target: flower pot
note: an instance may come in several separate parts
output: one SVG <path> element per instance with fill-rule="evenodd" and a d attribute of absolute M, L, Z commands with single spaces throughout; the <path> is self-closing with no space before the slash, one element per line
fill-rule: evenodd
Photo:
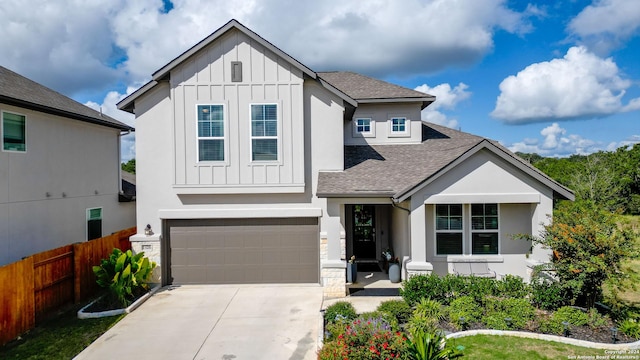
<path fill-rule="evenodd" d="M 389 279 L 392 283 L 396 283 L 400 282 L 401 278 L 400 264 L 396 263 L 390 263 L 389 266 Z"/>
<path fill-rule="evenodd" d="M 357 279 L 357 264 L 355 263 L 347 263 L 347 282 L 350 283 L 356 283 Z"/>

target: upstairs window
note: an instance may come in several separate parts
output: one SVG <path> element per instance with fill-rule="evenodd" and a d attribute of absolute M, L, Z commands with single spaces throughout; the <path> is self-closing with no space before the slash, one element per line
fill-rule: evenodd
<path fill-rule="evenodd" d="M 498 206 L 497 204 L 472 204 L 471 206 L 472 254 L 476 255 L 489 254 L 498 254 L 498 245 L 499 241 Z"/>
<path fill-rule="evenodd" d="M 407 131 L 406 126 L 406 118 L 402 117 L 400 118 L 392 118 L 391 121 L 391 129 L 392 133 L 404 133 Z"/>
<path fill-rule="evenodd" d="M 278 161 L 278 110 L 276 104 L 251 104 L 251 145 L 252 161 Z"/>
<path fill-rule="evenodd" d="M 7 151 L 26 152 L 26 116 L 7 112 L 2 112 L 2 126 L 3 146 L 3 150 Z"/>
<path fill-rule="evenodd" d="M 375 137 L 375 122 L 369 117 L 362 117 L 360 118 L 355 118 L 353 122 L 353 137 Z"/>
<path fill-rule="evenodd" d="M 358 118 L 360 119 L 356 119 L 356 132 L 359 133 L 370 133 L 371 131 L 371 119 L 365 118 Z"/>
<path fill-rule="evenodd" d="M 225 161 L 224 143 L 225 139 L 224 119 L 224 109 L 223 105 L 197 105 L 198 145 L 198 161 Z"/>
<path fill-rule="evenodd" d="M 436 207 L 436 255 L 458 255 L 463 254 L 463 212 L 461 204 L 438 204 Z"/>

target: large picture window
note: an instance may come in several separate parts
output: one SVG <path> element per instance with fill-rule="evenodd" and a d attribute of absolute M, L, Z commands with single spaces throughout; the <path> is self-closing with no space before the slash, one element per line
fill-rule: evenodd
<path fill-rule="evenodd" d="M 472 254 L 498 254 L 499 233 L 498 231 L 499 227 L 498 204 L 471 204 L 471 220 Z"/>
<path fill-rule="evenodd" d="M 7 112 L 2 112 L 2 126 L 3 146 L 3 150 L 9 151 L 26 152 L 26 117 L 23 115 L 15 114 Z"/>
<path fill-rule="evenodd" d="M 274 161 L 278 160 L 278 110 L 276 104 L 253 104 L 251 107 L 251 135 L 252 157 L 252 161 Z"/>
<path fill-rule="evenodd" d="M 223 105 L 197 105 L 198 145 L 198 161 L 225 161 L 224 140 L 225 136 L 224 121 L 224 109 Z"/>
<path fill-rule="evenodd" d="M 436 255 L 458 255 L 463 253 L 463 213 L 461 204 L 438 204 L 436 207 Z"/>

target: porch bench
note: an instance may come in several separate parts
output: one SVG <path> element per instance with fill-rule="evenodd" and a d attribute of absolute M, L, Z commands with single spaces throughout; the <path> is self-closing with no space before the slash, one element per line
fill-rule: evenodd
<path fill-rule="evenodd" d="M 486 262 L 452 262 L 454 274 L 458 275 L 467 276 L 472 276 L 488 278 L 496 278 L 496 272 L 490 269 Z"/>

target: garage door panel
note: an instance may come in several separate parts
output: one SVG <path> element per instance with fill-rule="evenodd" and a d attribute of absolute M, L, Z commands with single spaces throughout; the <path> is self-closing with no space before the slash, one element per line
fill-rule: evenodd
<path fill-rule="evenodd" d="M 223 284 L 246 283 L 290 283 L 311 282 L 315 283 L 319 282 L 318 231 L 317 218 L 294 218 L 292 219 L 231 219 L 181 220 L 169 222 L 170 270 L 174 284 L 201 283 Z"/>

